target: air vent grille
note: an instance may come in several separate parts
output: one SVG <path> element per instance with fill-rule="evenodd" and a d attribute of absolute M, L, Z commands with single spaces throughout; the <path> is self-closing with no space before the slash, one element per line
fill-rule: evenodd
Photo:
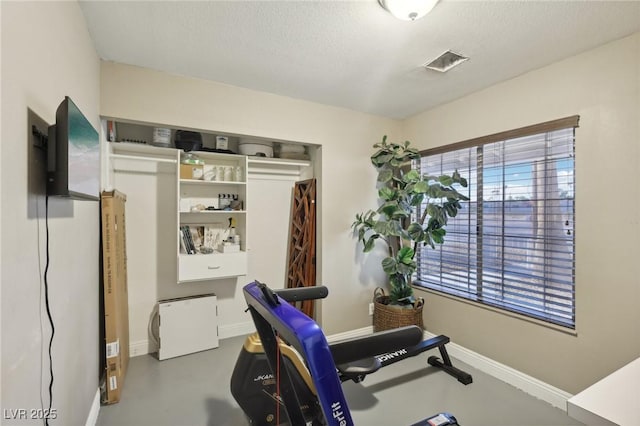
<path fill-rule="evenodd" d="M 425 68 L 433 70 L 440 72 L 445 72 L 456 66 L 469 59 L 469 58 L 453 52 L 448 50 L 435 59 L 425 65 Z"/>

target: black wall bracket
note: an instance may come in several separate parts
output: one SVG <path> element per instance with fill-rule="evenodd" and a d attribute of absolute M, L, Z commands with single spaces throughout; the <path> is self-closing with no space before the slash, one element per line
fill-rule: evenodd
<path fill-rule="evenodd" d="M 33 146 L 40 149 L 46 150 L 48 141 L 48 132 L 44 132 L 37 128 L 37 127 L 34 123 L 31 128 L 31 132 L 34 137 L 33 140 Z"/>

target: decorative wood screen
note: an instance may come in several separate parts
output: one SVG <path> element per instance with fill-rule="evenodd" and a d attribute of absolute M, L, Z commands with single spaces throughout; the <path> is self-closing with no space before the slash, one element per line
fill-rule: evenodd
<path fill-rule="evenodd" d="M 294 288 L 315 286 L 316 271 L 315 258 L 316 249 L 315 245 L 316 237 L 316 179 L 311 179 L 297 182 L 294 187 L 291 220 L 289 248 L 288 255 L 287 288 Z M 314 301 L 297 302 L 296 307 L 310 317 L 314 318 Z"/>

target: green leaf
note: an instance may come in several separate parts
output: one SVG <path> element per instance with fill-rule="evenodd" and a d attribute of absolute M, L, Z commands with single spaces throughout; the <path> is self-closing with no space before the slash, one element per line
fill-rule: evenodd
<path fill-rule="evenodd" d="M 378 177 L 378 182 L 383 183 L 389 182 L 393 177 L 393 171 L 389 169 L 384 169 L 379 172 Z"/>
<path fill-rule="evenodd" d="M 402 181 L 407 182 L 414 182 L 420 179 L 420 176 L 417 170 L 413 169 L 403 175 Z"/>
<path fill-rule="evenodd" d="M 400 274 L 396 274 L 390 277 L 390 282 L 392 286 L 390 294 L 390 298 L 392 303 L 399 304 L 407 304 L 414 300 L 413 291 L 411 287 L 408 283 L 408 277 L 404 275 Z"/>
<path fill-rule="evenodd" d="M 438 177 L 438 181 L 443 185 L 448 186 L 452 185 L 454 182 L 453 178 L 451 176 L 445 175 L 443 175 Z"/>
<path fill-rule="evenodd" d="M 384 272 L 388 274 L 388 275 L 395 274 L 397 271 L 397 263 L 395 259 L 391 257 L 386 257 L 386 258 L 382 260 L 382 265 Z"/>
<path fill-rule="evenodd" d="M 390 161 L 393 157 L 393 155 L 385 152 L 381 150 L 382 151 L 379 151 L 371 157 L 372 162 L 375 166 L 379 167 L 385 164 Z"/>
<path fill-rule="evenodd" d="M 384 200 L 387 201 L 395 199 L 397 195 L 397 191 L 389 187 L 385 186 L 382 186 L 378 192 L 379 197 Z"/>
<path fill-rule="evenodd" d="M 380 144 L 376 144 L 375 143 L 374 148 L 380 148 L 375 153 L 370 156 L 371 160 L 375 165 L 375 159 L 376 159 L 385 152 L 381 145 Z"/>
<path fill-rule="evenodd" d="M 380 237 L 378 236 L 380 235 L 374 234 L 365 242 L 363 252 L 369 252 L 373 249 L 375 242 L 376 239 Z"/>
<path fill-rule="evenodd" d="M 425 181 L 418 181 L 420 182 L 416 182 L 413 188 L 413 192 L 422 194 L 427 193 L 429 189 L 429 184 Z"/>
<path fill-rule="evenodd" d="M 435 184 L 430 184 L 428 189 L 426 193 L 429 197 L 434 198 L 441 198 L 441 185 L 437 183 L 433 183 Z"/>
<path fill-rule="evenodd" d="M 394 217 L 397 213 L 402 213 L 402 212 L 398 205 L 397 201 L 393 200 L 385 202 L 381 207 L 380 205 L 379 211 L 387 217 L 390 218 Z"/>
<path fill-rule="evenodd" d="M 411 198 L 409 205 L 413 207 L 417 207 L 417 206 L 421 205 L 424 199 L 424 194 L 414 194 Z"/>
<path fill-rule="evenodd" d="M 429 204 L 427 207 L 427 212 L 431 219 L 432 220 L 439 222 L 441 222 L 443 216 L 442 213 L 442 207 L 436 204 Z"/>
<path fill-rule="evenodd" d="M 402 263 L 407 264 L 413 260 L 414 254 L 414 250 L 410 247 L 402 247 L 398 252 L 396 257 L 397 257 L 399 263 Z"/>
<path fill-rule="evenodd" d="M 451 217 L 455 217 L 458 213 L 458 209 L 455 202 L 447 202 L 443 204 L 444 209 L 447 215 Z"/>
<path fill-rule="evenodd" d="M 387 233 L 387 222 L 385 221 L 377 221 L 372 228 L 374 232 L 379 234 L 386 235 Z"/>
<path fill-rule="evenodd" d="M 415 261 L 411 261 L 408 263 L 400 263 L 397 265 L 397 269 L 398 273 L 409 276 L 413 274 L 417 268 L 417 265 Z"/>
<path fill-rule="evenodd" d="M 387 235 L 390 236 L 404 237 L 405 233 L 400 222 L 395 220 L 394 221 L 388 222 L 387 231 Z"/>
<path fill-rule="evenodd" d="M 432 238 L 434 242 L 438 244 L 442 244 L 444 241 L 444 237 L 446 233 L 446 230 L 442 228 L 438 228 L 440 229 L 434 229 L 431 233 Z"/>
<path fill-rule="evenodd" d="M 423 242 L 423 246 L 429 245 L 432 249 L 435 249 L 435 246 L 433 241 L 431 237 L 429 232 L 425 232 Z"/>
<path fill-rule="evenodd" d="M 411 240 L 421 242 L 424 237 L 425 234 L 423 228 L 418 223 L 414 222 L 408 226 L 407 231 L 408 234 Z"/>
<path fill-rule="evenodd" d="M 400 289 L 406 286 L 406 282 L 405 277 L 401 274 L 396 273 L 398 272 L 394 272 L 390 274 L 389 275 L 390 282 L 392 285 L 392 292 L 396 289 Z"/>
<path fill-rule="evenodd" d="M 396 220 L 402 220 L 402 219 L 410 217 L 410 212 L 407 212 L 406 209 L 402 208 L 403 207 L 398 207 L 393 213 L 391 219 Z"/>
<path fill-rule="evenodd" d="M 403 305 L 412 305 L 415 303 L 415 299 L 414 295 L 409 295 L 411 296 L 402 297 L 397 299 L 397 303 Z"/>
<path fill-rule="evenodd" d="M 442 223 L 438 220 L 435 218 L 430 218 L 428 224 L 427 229 L 430 231 L 434 231 L 432 230 L 438 229 L 442 227 Z"/>

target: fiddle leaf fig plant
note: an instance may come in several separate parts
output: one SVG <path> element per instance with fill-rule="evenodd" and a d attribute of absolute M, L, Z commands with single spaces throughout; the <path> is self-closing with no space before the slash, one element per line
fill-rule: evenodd
<path fill-rule="evenodd" d="M 420 245 L 435 248 L 435 244 L 443 244 L 446 233 L 445 227 L 449 217 L 455 217 L 461 207 L 460 201 L 467 201 L 468 197 L 455 190 L 454 185 L 467 187 L 467 181 L 456 170 L 452 175 L 430 176 L 411 168 L 411 161 L 421 159 L 417 149 L 410 147 L 410 142 L 398 143 L 389 143 L 385 135 L 381 142 L 373 146 L 376 150 L 370 159 L 378 174 L 377 182 L 380 205 L 377 209 L 357 214 L 352 226 L 362 244 L 364 253 L 370 252 L 379 241 L 385 244 L 389 255 L 382 260 L 382 268 L 389 280 L 391 304 L 407 305 L 416 302 L 410 280 L 418 268 L 415 257 Z"/>

